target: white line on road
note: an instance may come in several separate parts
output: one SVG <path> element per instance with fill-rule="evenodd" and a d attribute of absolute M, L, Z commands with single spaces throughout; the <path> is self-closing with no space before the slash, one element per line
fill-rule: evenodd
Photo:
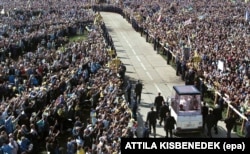
<path fill-rule="evenodd" d="M 154 83 L 155 88 L 159 91 L 158 92 L 162 93 L 159 87 Z"/>
<path fill-rule="evenodd" d="M 140 62 L 141 62 L 140 58 L 136 55 L 137 60 Z"/>
<path fill-rule="evenodd" d="M 153 80 L 152 76 L 148 73 L 150 72 L 146 72 L 146 73 L 151 80 Z"/>
<path fill-rule="evenodd" d="M 146 69 L 143 63 L 140 63 L 143 69 L 146 71 Z"/>
<path fill-rule="evenodd" d="M 141 61 L 139 57 L 137 56 L 135 51 L 132 47 L 132 46 L 126 38 L 122 32 L 121 31 L 121 35 L 128 45 L 133 53 L 136 57 L 139 62 L 144 70 L 145 70 L 147 75 L 150 79 L 151 80 L 153 80 L 152 76 L 149 74 L 150 73 L 146 71 L 146 67 L 144 65 Z M 154 85 L 158 92 L 161 92 L 160 88 L 154 83 Z M 114 21 L 113 23 L 115 23 Z"/>
<path fill-rule="evenodd" d="M 131 47 L 131 49 L 134 54 L 135 56 L 136 54 L 135 50 Z"/>
<path fill-rule="evenodd" d="M 137 60 L 139 61 L 143 69 L 146 71 L 146 67 L 144 65 L 141 61 L 139 57 L 136 55 Z"/>

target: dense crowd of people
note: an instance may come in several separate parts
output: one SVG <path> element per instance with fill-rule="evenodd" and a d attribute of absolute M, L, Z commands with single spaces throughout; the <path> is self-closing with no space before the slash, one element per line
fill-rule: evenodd
<path fill-rule="evenodd" d="M 238 110 L 243 114 L 248 114 L 249 106 L 249 97 L 250 93 L 249 84 L 250 75 L 249 50 L 249 3 L 242 1 L 203 1 L 198 0 L 190 1 L 157 1 L 147 0 L 145 1 L 138 1 L 135 3 L 127 1 L 124 6 L 124 12 L 125 16 L 135 29 L 143 34 L 146 34 L 146 40 L 151 41 L 154 45 L 155 51 L 157 48 L 164 47 L 168 62 L 171 57 L 175 57 L 175 62 L 177 66 L 177 75 L 181 75 L 182 79 L 188 84 L 192 84 L 205 83 L 210 90 L 211 87 L 217 91 Z M 198 86 L 202 92 L 207 89 L 202 86 Z M 198 76 L 200 80 L 195 80 Z"/>
<path fill-rule="evenodd" d="M 123 89 L 126 69 L 122 62 L 114 64 L 113 59 L 116 53 L 109 53 L 110 49 L 115 51 L 112 40 L 99 14 L 89 9 L 90 3 L 88 2 L 55 0 L 43 1 L 12 1 L 3 0 L 1 4 L 0 46 L 1 48 L 0 59 L 1 63 L 0 84 L 1 113 L 0 119 L 1 123 L 0 148 L 2 153 L 24 154 L 45 151 L 51 154 L 58 154 L 67 151 L 68 154 L 72 153 L 119 153 L 120 142 L 120 138 L 128 136 L 133 123 L 130 110 L 124 96 Z M 78 40 L 70 41 L 68 37 L 79 35 L 87 35 L 87 40 Z M 69 136 L 67 141 L 63 142 L 61 136 Z M 40 143 L 45 143 L 42 147 Z M 98 17 L 98 21 L 94 20 Z"/>
<path fill-rule="evenodd" d="M 111 63 L 116 53 L 110 54 L 110 49 L 115 50 L 112 40 L 107 31 L 105 25 L 101 20 L 93 24 L 100 6 L 93 7 L 94 11 L 90 9 L 90 2 L 86 1 L 51 0 L 35 1 L 20 0 L 16 1 L 1 0 L 0 51 L 0 84 L 1 114 L 0 118 L 1 126 L 0 144 L 2 152 L 13 153 L 33 153 L 39 149 L 39 142 L 46 140 L 45 148 L 47 152 L 58 154 L 63 151 L 60 136 L 70 130 L 70 135 L 66 144 L 67 153 L 83 152 L 88 153 L 119 153 L 120 137 L 134 137 L 136 128 L 135 115 L 131 113 L 123 91 L 126 84 L 124 80 L 126 69 L 122 62 L 118 65 Z M 187 84 L 196 84 L 194 76 L 199 76 L 203 82 L 216 88 L 219 92 L 228 97 L 232 104 L 244 114 L 248 108 L 250 91 L 249 86 L 249 30 L 248 3 L 232 1 L 170 1 L 160 1 L 144 0 L 146 1 L 127 2 L 116 4 L 121 14 L 128 19 L 136 30 L 147 35 L 147 41 L 153 39 L 155 49 L 159 48 L 161 42 L 166 49 L 167 58 L 171 56 L 175 57 L 178 70 L 177 75 L 181 75 Z M 69 42 L 69 37 L 87 33 L 87 40 Z M 198 55 L 202 58 L 197 65 L 193 65 L 193 57 Z"/>

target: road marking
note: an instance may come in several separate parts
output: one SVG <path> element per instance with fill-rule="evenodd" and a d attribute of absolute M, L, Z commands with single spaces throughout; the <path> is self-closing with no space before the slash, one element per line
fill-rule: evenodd
<path fill-rule="evenodd" d="M 159 91 L 158 92 L 162 93 L 159 87 L 154 83 L 155 88 Z"/>
<path fill-rule="evenodd" d="M 148 73 L 150 72 L 146 72 L 146 73 L 151 80 L 153 80 L 152 76 Z M 155 83 L 154 82 L 154 84 L 155 84 Z"/>
<path fill-rule="evenodd" d="M 141 62 L 140 58 L 136 55 L 137 60 L 140 62 Z"/>
<path fill-rule="evenodd" d="M 126 38 L 124 34 L 121 32 L 120 33 L 121 35 L 130 48 L 133 53 L 136 57 L 136 58 L 139 62 L 144 70 L 145 70 L 148 77 L 151 78 L 149 79 L 153 81 L 153 79 L 151 75 L 150 75 L 148 71 L 146 71 L 147 70 L 143 63 L 142 64 L 141 60 L 137 55 L 135 51 L 132 46 Z M 159 87 L 154 83 L 153 83 L 158 92 L 161 92 L 162 93 Z M 115 25 L 117 23 L 112 20 L 112 21 Z"/>
<path fill-rule="evenodd" d="M 135 50 L 131 47 L 131 49 L 134 54 L 135 56 L 136 54 Z"/>
<path fill-rule="evenodd" d="M 143 69 L 146 71 L 146 67 L 144 65 L 141 61 L 139 57 L 136 55 L 137 60 L 139 61 Z"/>
<path fill-rule="evenodd" d="M 143 69 L 146 71 L 146 68 L 143 63 L 140 63 Z"/>

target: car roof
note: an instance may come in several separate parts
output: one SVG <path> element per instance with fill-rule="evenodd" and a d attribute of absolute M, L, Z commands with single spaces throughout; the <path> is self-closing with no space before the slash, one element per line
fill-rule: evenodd
<path fill-rule="evenodd" d="M 180 95 L 199 95 L 200 93 L 200 92 L 195 86 L 191 85 L 179 85 L 177 86 L 173 86 L 173 89 Z"/>

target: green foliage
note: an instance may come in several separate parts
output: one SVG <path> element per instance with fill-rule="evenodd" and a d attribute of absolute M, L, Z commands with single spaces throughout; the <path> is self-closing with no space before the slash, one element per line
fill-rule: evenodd
<path fill-rule="evenodd" d="M 71 42 L 75 42 L 79 41 L 86 40 L 87 37 L 87 33 L 86 33 L 82 35 L 76 35 L 69 38 L 70 43 Z"/>
<path fill-rule="evenodd" d="M 240 122 L 237 122 L 236 133 L 239 137 L 244 138 L 245 136 L 244 130 L 243 132 L 241 131 L 242 121 L 238 121 Z"/>
<path fill-rule="evenodd" d="M 214 100 L 213 100 L 209 97 L 204 97 L 204 99 L 203 99 L 207 104 L 209 107 L 213 107 L 214 105 Z"/>

